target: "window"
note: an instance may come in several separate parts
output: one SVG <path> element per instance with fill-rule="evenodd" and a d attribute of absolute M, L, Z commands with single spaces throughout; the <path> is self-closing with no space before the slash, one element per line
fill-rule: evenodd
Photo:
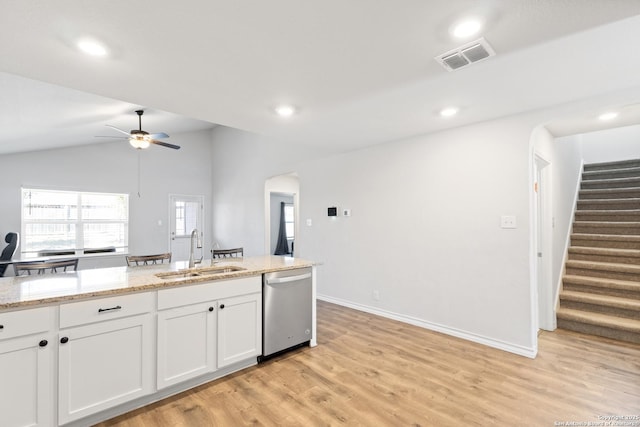
<path fill-rule="evenodd" d="M 292 240 L 294 239 L 294 206 L 290 204 L 286 204 L 284 208 L 285 220 L 285 227 L 287 239 Z"/>
<path fill-rule="evenodd" d="M 61 191 L 22 188 L 22 228 L 21 251 L 26 257 L 40 255 L 73 254 L 94 253 L 115 251 L 122 252 L 127 251 L 128 241 L 128 194 Z"/>
<path fill-rule="evenodd" d="M 188 236 L 194 228 L 198 228 L 198 214 L 201 205 L 199 201 L 180 200 L 176 200 L 174 205 L 175 207 L 175 236 Z"/>

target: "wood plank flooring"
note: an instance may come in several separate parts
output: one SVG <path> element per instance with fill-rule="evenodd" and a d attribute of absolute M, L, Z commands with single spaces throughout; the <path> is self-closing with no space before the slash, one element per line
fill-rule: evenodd
<path fill-rule="evenodd" d="M 336 425 L 373 426 L 552 426 L 568 422 L 589 424 L 605 421 L 598 416 L 640 416 L 640 346 L 561 330 L 540 333 L 538 358 L 533 360 L 384 318 L 318 301 L 318 347 L 299 350 L 105 422 L 100 427 L 203 426 L 332 426 Z M 640 418 L 632 425 L 640 426 Z"/>

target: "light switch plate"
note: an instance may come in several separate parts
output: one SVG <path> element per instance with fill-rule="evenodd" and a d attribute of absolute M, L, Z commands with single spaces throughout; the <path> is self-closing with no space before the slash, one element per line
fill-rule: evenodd
<path fill-rule="evenodd" d="M 306 225 L 310 227 L 311 225 L 312 227 L 312 219 L 306 219 Z"/>
<path fill-rule="evenodd" d="M 504 215 L 502 216 L 501 217 L 501 222 L 500 224 L 501 228 L 506 229 L 514 229 L 517 227 L 516 224 L 516 216 Z"/>
<path fill-rule="evenodd" d="M 351 209 L 349 209 L 345 208 L 344 210 L 343 208 L 343 216 L 347 217 L 351 216 Z"/>

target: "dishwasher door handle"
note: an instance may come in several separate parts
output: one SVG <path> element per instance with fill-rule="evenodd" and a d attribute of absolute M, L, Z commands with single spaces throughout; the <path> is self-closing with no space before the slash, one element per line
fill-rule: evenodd
<path fill-rule="evenodd" d="M 305 274 L 300 275 L 285 277 L 271 278 L 267 278 L 266 281 L 266 285 L 277 284 L 292 282 L 311 278 L 311 273 L 307 273 Z"/>

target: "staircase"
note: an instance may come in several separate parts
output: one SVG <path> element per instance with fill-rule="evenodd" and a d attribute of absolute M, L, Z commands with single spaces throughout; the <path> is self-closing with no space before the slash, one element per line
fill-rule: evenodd
<path fill-rule="evenodd" d="M 563 278 L 563 289 L 560 294 L 560 307 L 557 312 L 557 324 L 561 328 L 640 344 L 640 159 L 634 160 L 584 165 L 583 173 L 569 250 Z"/>

